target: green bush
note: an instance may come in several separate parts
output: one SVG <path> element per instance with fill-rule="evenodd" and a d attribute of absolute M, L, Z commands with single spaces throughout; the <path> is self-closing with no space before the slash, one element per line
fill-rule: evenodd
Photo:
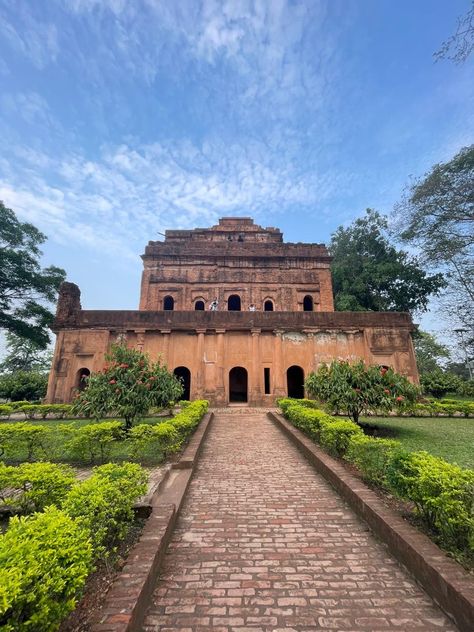
<path fill-rule="evenodd" d="M 65 465 L 60 465 L 47 462 L 24 463 L 19 466 L 7 466 L 0 462 L 0 498 L 7 504 L 23 512 L 41 511 L 49 505 L 60 505 L 75 482 L 75 474 L 73 469 Z"/>
<path fill-rule="evenodd" d="M 16 422 L 18 423 L 6 423 L 0 425 L 0 456 L 2 456 L 7 452 L 9 457 L 13 456 L 22 457 L 26 452 L 26 458 L 30 461 L 41 454 L 42 456 L 47 455 L 47 447 L 51 429 L 45 426 Z"/>
<path fill-rule="evenodd" d="M 96 423 L 83 426 L 76 429 L 72 438 L 67 445 L 68 450 L 74 455 L 82 459 L 87 460 L 92 463 L 98 460 L 103 463 L 110 457 L 111 449 L 114 443 L 124 438 L 124 428 L 122 422 L 118 421 L 105 421 L 107 422 Z"/>
<path fill-rule="evenodd" d="M 26 400 L 22 400 L 18 401 L 13 401 L 9 403 L 10 406 L 15 410 L 16 410 L 22 406 L 31 404 L 30 403 L 30 402 Z"/>
<path fill-rule="evenodd" d="M 95 556 L 106 557 L 116 542 L 125 536 L 133 519 L 133 505 L 137 498 L 145 493 L 147 476 L 144 470 L 138 464 L 128 463 L 121 465 L 109 463 L 103 466 L 95 468 L 92 477 L 76 485 L 69 493 L 63 505 L 64 511 L 78 522 L 90 535 Z"/>
<path fill-rule="evenodd" d="M 170 420 L 168 421 L 178 433 L 180 444 L 192 433 L 199 423 L 203 416 L 207 412 L 208 406 L 208 402 L 205 400 L 196 400 Z"/>
<path fill-rule="evenodd" d="M 376 438 L 364 435 L 354 435 L 350 440 L 347 451 L 344 458 L 355 465 L 360 471 L 365 480 L 380 486 L 386 486 L 386 472 L 389 461 L 394 451 L 400 448 L 400 442 L 393 440 Z"/>
<path fill-rule="evenodd" d="M 92 563 L 92 549 L 87 533 L 75 521 L 55 507 L 48 507 L 44 512 L 21 518 L 11 518 L 7 532 L 0 536 L 0 629 L 4 632 L 33 632 L 43 630 L 53 631 L 58 629 L 61 621 L 74 608 L 83 588 Z"/>
<path fill-rule="evenodd" d="M 0 398 L 10 400 L 13 402 L 22 400 L 25 405 L 34 400 L 40 400 L 46 395 L 48 379 L 48 374 L 37 371 L 25 371 L 21 370 L 8 373 L 4 373 L 0 375 Z"/>
<path fill-rule="evenodd" d="M 418 513 L 425 522 L 439 537 L 440 542 L 449 550 L 457 550 L 474 555 L 474 471 L 466 470 L 423 451 L 409 453 L 402 450 L 394 454 L 389 463 L 387 471 L 387 480 L 392 490 L 402 498 L 411 500 L 415 505 Z"/>
<path fill-rule="evenodd" d="M 164 422 L 157 425 L 141 424 L 134 426 L 130 431 L 128 436 L 130 444 L 130 453 L 133 458 L 141 457 L 150 451 L 166 456 L 168 454 L 177 450 L 180 444 L 178 430 L 170 423 Z"/>
<path fill-rule="evenodd" d="M 12 406 L 4 404 L 0 404 L 0 419 L 5 419 L 3 418 L 9 419 L 10 415 L 13 413 L 14 409 Z"/>
<path fill-rule="evenodd" d="M 332 417 L 320 410 L 309 408 L 294 400 L 292 404 L 286 406 L 286 417 L 298 428 L 310 436 L 314 440 L 319 442 L 320 435 L 321 423 L 325 421 L 328 422 L 333 420 Z"/>
<path fill-rule="evenodd" d="M 16 412 L 25 414 L 25 419 L 34 419 L 36 416 L 38 412 L 38 405 L 34 404 L 26 404 L 16 409 Z"/>
<path fill-rule="evenodd" d="M 321 446 L 331 454 L 337 456 L 344 456 L 348 448 L 350 441 L 356 436 L 363 436 L 363 430 L 355 423 L 348 420 L 322 420 L 320 424 L 320 440 Z"/>
<path fill-rule="evenodd" d="M 289 406 L 293 406 L 295 404 L 309 408 L 317 408 L 318 404 L 314 400 L 304 399 L 286 398 L 282 398 L 277 400 L 277 404 L 282 410 L 284 415 L 286 415 L 286 412 Z"/>

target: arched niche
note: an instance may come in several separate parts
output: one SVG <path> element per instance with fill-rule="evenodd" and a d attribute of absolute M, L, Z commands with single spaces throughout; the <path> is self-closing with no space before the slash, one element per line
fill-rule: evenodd
<path fill-rule="evenodd" d="M 173 311 L 174 309 L 174 299 L 173 297 L 168 295 L 164 297 L 163 302 L 163 310 L 168 311 Z"/>
<path fill-rule="evenodd" d="M 81 391 L 85 389 L 87 385 L 87 380 L 91 373 L 89 369 L 85 367 L 84 367 L 82 368 L 81 368 L 77 371 L 76 376 L 75 385 L 78 390 Z"/>
<path fill-rule="evenodd" d="M 248 374 L 246 369 L 242 367 L 233 367 L 229 373 L 229 402 L 238 402 L 242 403 L 248 401 Z"/>
<path fill-rule="evenodd" d="M 303 311 L 313 311 L 314 307 L 313 299 L 311 295 L 306 295 L 303 300 Z"/>
<path fill-rule="evenodd" d="M 300 399 L 304 398 L 304 371 L 301 366 L 294 365 L 289 367 L 287 371 L 287 389 L 288 397 Z"/>
<path fill-rule="evenodd" d="M 234 294 L 229 296 L 227 306 L 228 304 L 228 311 L 241 311 L 241 299 L 239 295 Z"/>
<path fill-rule="evenodd" d="M 264 311 L 268 312 L 269 311 L 274 311 L 274 304 L 272 300 L 270 299 L 266 299 L 264 302 Z"/>
<path fill-rule="evenodd" d="M 182 384 L 183 388 L 183 392 L 182 399 L 186 400 L 190 400 L 191 386 L 191 372 L 186 366 L 180 366 L 175 368 L 173 372 L 180 380 Z"/>

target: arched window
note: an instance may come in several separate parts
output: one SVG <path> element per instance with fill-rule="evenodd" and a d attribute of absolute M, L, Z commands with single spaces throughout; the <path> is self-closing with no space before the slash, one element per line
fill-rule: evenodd
<path fill-rule="evenodd" d="M 90 370 L 87 368 L 80 368 L 77 373 L 76 376 L 76 388 L 80 391 L 84 390 L 87 385 L 87 380 L 90 375 Z"/>
<path fill-rule="evenodd" d="M 304 398 L 304 370 L 299 366 L 295 365 L 288 368 L 287 373 L 287 387 L 288 397 L 301 399 Z"/>
<path fill-rule="evenodd" d="M 229 402 L 247 402 L 248 394 L 248 377 L 247 370 L 242 367 L 234 367 L 229 373 Z"/>
<path fill-rule="evenodd" d="M 264 305 L 264 311 L 274 311 L 274 306 L 272 301 L 268 299 L 269 300 L 265 300 Z"/>
<path fill-rule="evenodd" d="M 241 300 L 239 295 L 230 295 L 228 299 L 228 311 L 241 311 Z"/>
<path fill-rule="evenodd" d="M 180 366 L 175 368 L 173 372 L 180 380 L 182 384 L 184 390 L 183 391 L 182 399 L 186 400 L 190 400 L 191 384 L 191 374 L 189 368 L 182 366 Z"/>
<path fill-rule="evenodd" d="M 310 295 L 306 295 L 303 300 L 303 311 L 313 311 L 313 299 Z"/>
<path fill-rule="evenodd" d="M 172 296 L 165 296 L 163 302 L 163 309 L 166 311 L 173 311 L 174 309 L 174 300 Z"/>
<path fill-rule="evenodd" d="M 195 303 L 195 310 L 198 311 L 204 311 L 205 309 L 205 305 L 203 300 L 197 300 Z"/>

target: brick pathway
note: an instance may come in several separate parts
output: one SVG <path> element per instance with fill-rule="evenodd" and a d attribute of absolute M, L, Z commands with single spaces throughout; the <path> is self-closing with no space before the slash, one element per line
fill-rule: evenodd
<path fill-rule="evenodd" d="M 250 412 L 240 415 L 216 415 L 166 557 L 161 575 L 143 628 L 146 632 L 257 631 L 297 630 L 384 631 L 455 631 L 454 626 L 369 532 L 367 528 L 305 460 L 287 439 L 264 415 Z"/>

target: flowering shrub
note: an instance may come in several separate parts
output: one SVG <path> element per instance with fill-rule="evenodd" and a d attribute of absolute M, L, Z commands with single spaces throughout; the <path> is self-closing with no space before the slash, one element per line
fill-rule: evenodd
<path fill-rule="evenodd" d="M 73 406 L 74 413 L 98 419 L 112 413 L 124 418 L 126 431 L 130 429 L 135 419 L 146 414 L 151 407 L 168 407 L 172 401 L 177 401 L 184 391 L 178 378 L 167 370 L 160 362 L 152 363 L 147 355 L 137 350 L 129 348 L 123 345 L 113 345 L 109 353 L 106 357 L 107 362 L 101 372 L 93 373 L 87 378 L 85 389 L 78 394 Z"/>
<path fill-rule="evenodd" d="M 394 408 L 401 410 L 409 403 L 415 401 L 419 390 L 405 377 L 396 373 L 390 368 L 367 365 L 361 360 L 353 364 L 343 361 L 334 361 L 329 365 L 323 364 L 317 371 L 310 374 L 305 383 L 306 388 L 311 395 L 323 403 L 334 413 L 347 413 L 357 424 L 361 414 L 370 412 L 381 411 L 389 412 Z"/>

